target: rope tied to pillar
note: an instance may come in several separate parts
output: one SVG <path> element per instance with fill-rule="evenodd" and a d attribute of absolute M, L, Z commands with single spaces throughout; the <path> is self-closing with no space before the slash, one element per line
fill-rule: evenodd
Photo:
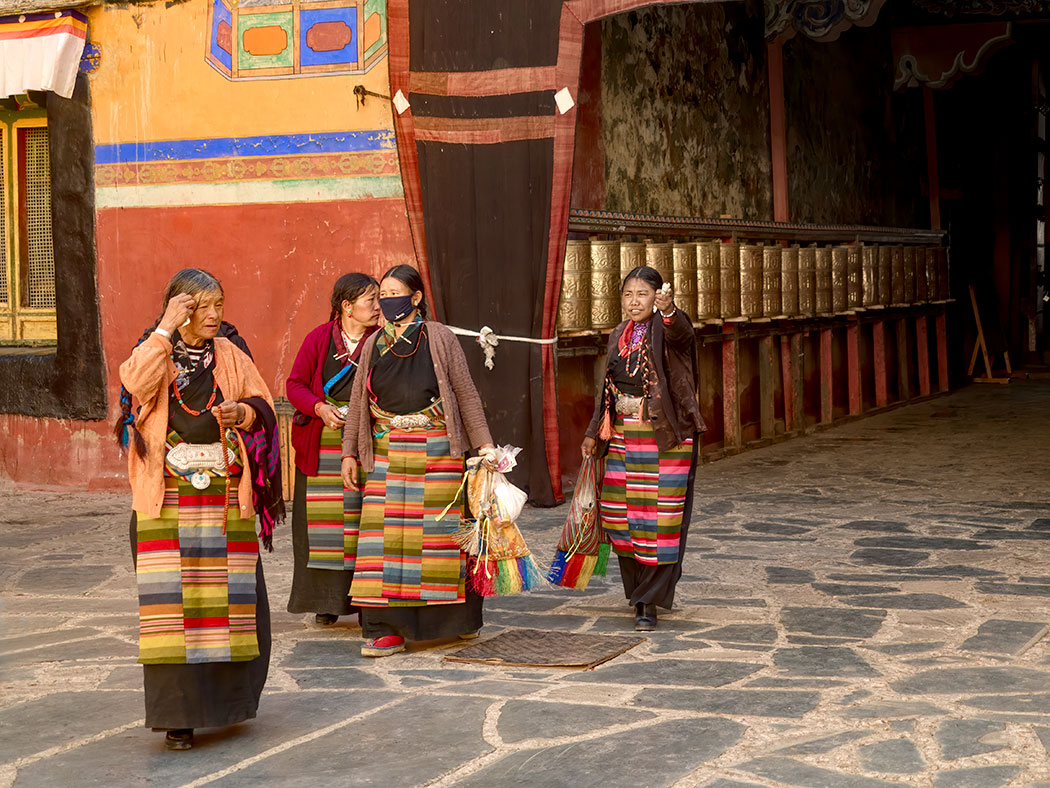
<path fill-rule="evenodd" d="M 483 326 L 479 332 L 452 326 L 447 326 L 455 335 L 476 337 L 476 341 L 482 348 L 485 358 L 485 367 L 491 371 L 494 367 L 494 358 L 496 349 L 501 340 L 506 341 L 519 342 L 542 345 L 550 345 L 557 342 L 557 338 L 541 339 L 496 334 L 489 326 Z"/>

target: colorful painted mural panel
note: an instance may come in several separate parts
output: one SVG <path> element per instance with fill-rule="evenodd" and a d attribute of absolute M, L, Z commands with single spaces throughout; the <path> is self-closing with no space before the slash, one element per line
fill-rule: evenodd
<path fill-rule="evenodd" d="M 336 74 L 364 74 L 386 55 L 388 49 L 386 0 L 301 0 L 291 3 L 275 3 L 270 0 L 212 0 L 209 9 L 206 61 L 220 73 L 232 80 Z"/>

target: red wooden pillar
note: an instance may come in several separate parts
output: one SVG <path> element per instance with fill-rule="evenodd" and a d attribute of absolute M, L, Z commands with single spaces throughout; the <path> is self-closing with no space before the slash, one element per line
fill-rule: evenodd
<path fill-rule="evenodd" d="M 948 358 L 948 354 L 946 328 L 946 313 L 943 308 L 937 315 L 935 319 L 936 342 L 937 348 L 938 380 L 938 390 L 946 393 L 949 389 Z"/>
<path fill-rule="evenodd" d="M 783 58 L 783 37 L 778 37 L 767 43 L 767 62 L 769 82 L 771 160 L 773 188 L 773 208 L 775 221 L 785 222 L 789 219 L 786 124 L 786 109 L 784 87 Z"/>
<path fill-rule="evenodd" d="M 849 405 L 849 412 L 851 416 L 861 415 L 862 409 L 861 375 L 859 355 L 859 323 L 853 318 L 847 327 L 847 353 L 848 375 Z"/>
<path fill-rule="evenodd" d="M 832 328 L 823 328 L 820 335 L 820 370 L 821 392 L 821 423 L 830 424 L 833 420 L 833 380 L 832 357 Z"/>
<path fill-rule="evenodd" d="M 794 405 L 792 393 L 793 389 L 793 360 L 791 356 L 791 338 L 787 335 L 781 335 L 780 340 L 781 374 L 783 385 L 785 431 L 789 433 L 794 429 Z"/>
<path fill-rule="evenodd" d="M 878 320 L 873 323 L 873 341 L 875 400 L 877 409 L 888 406 L 887 375 L 885 337 L 885 324 L 883 320 Z"/>
<path fill-rule="evenodd" d="M 785 380 L 785 389 L 787 385 L 787 380 L 791 381 L 791 392 L 792 412 L 794 417 L 793 428 L 800 435 L 805 434 L 806 428 L 806 417 L 804 405 L 804 384 L 805 376 L 802 346 L 803 334 L 794 332 L 791 336 L 790 362 L 791 366 L 790 374 Z"/>
<path fill-rule="evenodd" d="M 931 229 L 941 229 L 940 204 L 940 190 L 934 100 L 934 91 L 928 87 L 923 88 L 927 162 L 928 166 L 929 201 Z"/>
<path fill-rule="evenodd" d="M 724 426 L 723 446 L 727 451 L 742 449 L 742 429 L 740 411 L 738 363 L 739 359 L 739 342 L 737 334 L 737 325 L 727 323 L 723 328 L 725 336 L 722 345 L 723 422 Z"/>
<path fill-rule="evenodd" d="M 759 377 L 760 399 L 760 438 L 765 439 L 771 439 L 775 437 L 775 410 L 776 366 L 774 336 L 768 335 L 762 337 L 759 342 Z"/>
<path fill-rule="evenodd" d="M 929 359 L 929 348 L 927 320 L 927 315 L 919 315 L 916 321 L 916 343 L 918 376 L 919 392 L 921 396 L 929 396 L 931 387 Z"/>
<path fill-rule="evenodd" d="M 896 336 L 898 371 L 898 398 L 902 403 L 911 399 L 911 385 L 910 380 L 911 374 L 909 344 L 907 340 L 908 334 L 908 323 L 907 318 L 901 318 L 896 321 Z"/>

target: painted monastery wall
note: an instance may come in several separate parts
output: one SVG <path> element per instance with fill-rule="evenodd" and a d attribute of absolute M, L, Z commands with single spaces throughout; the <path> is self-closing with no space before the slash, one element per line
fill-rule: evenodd
<path fill-rule="evenodd" d="M 588 27 L 580 92 L 579 129 L 574 166 L 573 207 L 651 214 L 768 219 L 773 217 L 767 53 L 761 0 L 654 7 L 610 17 Z M 816 42 L 800 35 L 786 42 L 783 51 L 787 126 L 790 220 L 800 222 L 878 224 L 896 226 L 925 226 L 929 220 L 920 177 L 926 172 L 921 97 L 916 90 L 894 95 L 888 20 L 869 28 L 850 28 L 836 42 Z"/>
<path fill-rule="evenodd" d="M 293 7 L 254 15 L 251 1 L 228 7 L 220 0 L 190 0 L 184 3 L 89 8 L 89 43 L 102 49 L 97 68 L 89 77 L 93 129 L 99 306 L 110 418 L 118 411 L 118 367 L 144 330 L 158 317 L 163 288 L 174 271 L 187 266 L 204 267 L 224 281 L 227 317 L 247 340 L 274 395 L 283 397 L 284 383 L 303 335 L 328 317 L 332 283 L 345 271 L 362 270 L 377 275 L 391 265 L 414 261 L 402 192 L 389 101 L 369 97 L 359 106 L 353 86 L 389 96 L 385 1 L 347 0 L 343 7 L 296 15 Z M 124 487 L 125 465 L 111 438 L 109 424 L 0 415 L 0 476 L 31 483 Z"/>

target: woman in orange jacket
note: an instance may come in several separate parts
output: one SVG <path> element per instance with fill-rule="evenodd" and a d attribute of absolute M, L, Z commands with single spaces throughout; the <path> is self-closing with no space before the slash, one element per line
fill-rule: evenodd
<path fill-rule="evenodd" d="M 165 731 L 168 749 L 190 749 L 194 728 L 224 726 L 254 717 L 268 670 L 270 643 L 269 611 L 255 527 L 257 509 L 264 542 L 269 548 L 274 520 L 282 516 L 275 420 L 271 395 L 250 357 L 220 334 L 225 298 L 218 279 L 199 269 L 186 269 L 174 275 L 164 296 L 163 316 L 146 333 L 120 369 L 123 415 L 117 429 L 127 447 L 134 511 L 132 542 L 139 592 L 140 624 L 140 661 L 144 666 L 146 727 Z"/>

